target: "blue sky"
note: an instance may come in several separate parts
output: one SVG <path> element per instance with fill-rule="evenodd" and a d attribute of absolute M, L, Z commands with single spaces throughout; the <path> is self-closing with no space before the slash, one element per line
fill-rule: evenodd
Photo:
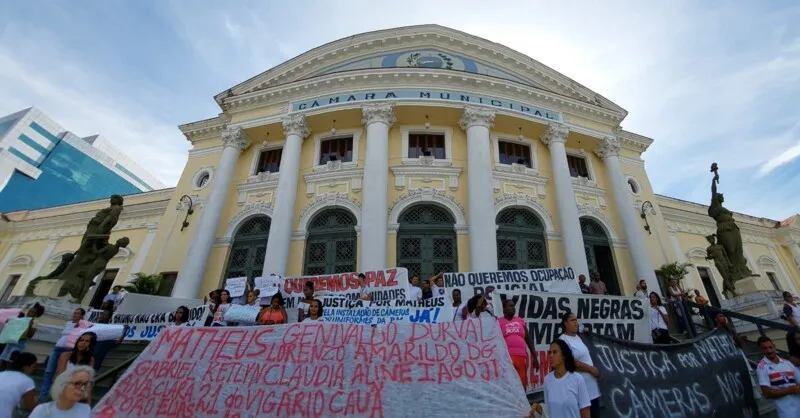
<path fill-rule="evenodd" d="M 78 135 L 103 134 L 167 184 L 173 185 L 180 175 L 189 147 L 176 125 L 210 117 L 220 112 L 212 96 L 273 66 L 324 43 L 361 32 L 413 24 L 438 23 L 506 45 L 528 55 L 614 101 L 630 112 L 622 127 L 656 140 L 644 157 L 656 193 L 704 203 L 709 199 L 709 164 L 716 160 L 721 168 L 721 189 L 731 210 L 780 220 L 800 211 L 800 24 L 800 5 L 793 2 L 631 2 L 454 1 L 233 1 L 89 1 L 75 2 L 31 0 L 5 3 L 0 18 L 0 115 L 35 105 Z"/>

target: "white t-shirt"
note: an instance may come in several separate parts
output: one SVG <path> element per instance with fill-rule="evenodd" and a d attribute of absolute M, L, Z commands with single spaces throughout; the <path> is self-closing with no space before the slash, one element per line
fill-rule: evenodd
<path fill-rule="evenodd" d="M 643 290 L 637 290 L 634 294 L 633 296 L 639 298 L 648 298 L 648 292 Z"/>
<path fill-rule="evenodd" d="M 441 288 L 434 284 L 433 284 L 431 288 L 432 290 L 432 295 L 435 299 L 437 297 L 441 297 L 445 296 L 446 290 L 445 292 L 445 288 Z"/>
<path fill-rule="evenodd" d="M 368 285 L 364 286 L 366 287 L 361 288 L 359 296 L 361 297 L 365 297 L 370 296 L 372 291 L 370 286 Z"/>
<path fill-rule="evenodd" d="M 304 316 L 305 317 L 306 317 L 310 314 L 309 313 L 310 304 L 301 300 L 302 301 L 298 302 L 298 309 L 302 309 Z"/>
<path fill-rule="evenodd" d="M 578 336 L 570 336 L 563 333 L 559 338 L 564 341 L 569 345 L 575 360 L 581 362 L 590 366 L 594 366 L 588 348 Z M 595 377 L 586 372 L 578 372 L 584 379 L 587 392 L 590 400 L 597 399 L 600 395 L 598 383 Z"/>
<path fill-rule="evenodd" d="M 757 371 L 758 381 L 758 385 L 769 387 L 775 389 L 789 387 L 798 383 L 797 379 L 796 368 L 792 363 L 784 359 L 779 359 L 779 363 L 774 363 L 765 357 L 759 363 Z M 797 417 L 797 411 L 800 410 L 800 394 L 787 395 L 780 398 L 774 399 L 779 418 L 784 418 Z"/>
<path fill-rule="evenodd" d="M 316 318 L 318 319 L 313 319 L 309 317 L 305 317 L 303 321 L 304 322 L 325 322 L 324 318 L 322 317 Z"/>
<path fill-rule="evenodd" d="M 29 418 L 91 418 L 91 409 L 89 405 L 84 403 L 76 403 L 70 410 L 64 411 L 57 408 L 54 402 L 49 402 L 38 406 L 37 406 L 29 416 Z"/>
<path fill-rule="evenodd" d="M 650 320 L 651 330 L 661 329 L 665 330 L 668 329 L 667 325 L 662 317 L 659 312 L 666 315 L 666 310 L 663 306 L 651 307 L 651 315 Z"/>
<path fill-rule="evenodd" d="M 409 296 L 408 300 L 415 300 L 413 301 L 421 300 L 422 296 L 422 289 L 416 286 L 411 286 L 410 289 Z"/>
<path fill-rule="evenodd" d="M 0 373 L 0 418 L 11 418 L 15 407 L 20 403 L 24 394 L 35 389 L 35 383 L 33 379 L 23 373 L 16 371 L 4 371 Z"/>
<path fill-rule="evenodd" d="M 463 321 L 463 316 L 462 318 L 463 311 L 466 306 L 466 303 L 461 303 L 458 307 L 454 308 L 454 316 L 453 321 Z"/>
<path fill-rule="evenodd" d="M 548 412 L 548 417 L 567 418 L 581 418 L 580 409 L 590 407 L 591 403 L 584 379 L 576 373 L 568 372 L 560 378 L 556 377 L 553 371 L 545 376 L 544 383 L 544 397 Z"/>
<path fill-rule="evenodd" d="M 62 331 L 61 336 L 56 342 L 55 347 L 67 348 L 72 349 L 73 347 L 68 345 L 69 340 L 72 332 L 77 326 L 71 321 L 66 323 Z M 82 320 L 78 323 L 81 328 L 88 328 L 91 323 Z"/>

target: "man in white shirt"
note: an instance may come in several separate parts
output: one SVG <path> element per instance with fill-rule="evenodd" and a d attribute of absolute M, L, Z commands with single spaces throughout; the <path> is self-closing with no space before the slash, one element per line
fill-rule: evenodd
<path fill-rule="evenodd" d="M 640 280 L 636 291 L 633 296 L 639 298 L 648 298 L 649 296 L 648 290 L 647 288 L 647 284 L 645 280 Z"/>
<path fill-rule="evenodd" d="M 438 274 L 434 276 L 429 279 L 430 285 L 432 292 L 432 297 L 436 298 L 445 296 L 446 292 L 444 287 L 443 278 L 443 272 L 439 272 Z"/>
<path fill-rule="evenodd" d="M 120 292 L 123 288 L 119 285 L 115 285 L 112 289 L 112 292 L 107 294 L 103 299 L 103 302 L 107 302 L 109 301 L 113 302 L 115 309 L 118 304 L 120 299 Z"/>
<path fill-rule="evenodd" d="M 408 300 L 418 301 L 422 299 L 422 291 L 419 285 L 419 279 L 415 274 L 411 280 L 411 285 Z"/>
<path fill-rule="evenodd" d="M 455 289 L 452 291 L 452 295 L 454 314 L 453 321 L 456 322 L 463 321 L 465 318 L 464 309 L 466 306 L 466 302 L 462 302 L 461 296 L 461 292 L 459 289 Z"/>
<path fill-rule="evenodd" d="M 777 411 L 778 418 L 784 418 L 797 417 L 800 410 L 800 387 L 796 370 L 792 363 L 779 357 L 774 344 L 770 338 L 763 336 L 758 339 L 758 344 L 765 357 L 759 362 L 757 372 L 758 380 L 763 396 L 774 400 Z"/>

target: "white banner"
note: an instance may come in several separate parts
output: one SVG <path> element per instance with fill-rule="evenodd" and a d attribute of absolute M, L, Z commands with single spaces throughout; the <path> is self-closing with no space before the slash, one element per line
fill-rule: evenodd
<path fill-rule="evenodd" d="M 131 341 L 144 340 L 151 341 L 155 339 L 162 330 L 174 321 L 174 312 L 162 312 L 164 313 L 142 314 L 125 314 L 115 313 L 112 317 L 111 324 L 124 325 L 130 326 L 124 339 Z M 208 305 L 202 305 L 189 309 L 190 314 L 187 323 L 191 326 L 203 326 L 210 311 Z M 89 319 L 94 322 L 101 311 L 94 310 L 90 312 Z M 93 331 L 89 328 L 84 331 Z"/>
<path fill-rule="evenodd" d="M 443 281 L 446 288 L 448 297 L 452 298 L 452 290 L 457 289 L 461 291 L 462 301 L 466 302 L 475 295 L 482 294 L 489 294 L 493 291 L 523 290 L 529 292 L 581 293 L 573 268 L 545 268 L 543 269 L 517 270 L 485 272 L 445 273 L 443 277 Z"/>
<path fill-rule="evenodd" d="M 357 300 L 361 290 L 357 272 L 328 275 L 295 277 L 283 279 L 282 292 L 285 299 L 285 306 L 289 323 L 297 322 L 298 316 L 298 304 L 304 297 L 303 292 L 306 282 L 310 281 L 314 283 L 315 295 L 314 297 L 322 302 L 324 308 L 341 306 L 341 299 Z M 371 288 L 372 302 L 390 302 L 396 300 L 406 299 L 409 290 L 408 273 L 405 268 L 394 268 L 390 269 L 363 272 L 366 277 L 366 284 Z"/>
<path fill-rule="evenodd" d="M 92 411 L 95 417 L 109 418 L 172 417 L 361 417 L 365 418 L 486 416 L 526 418 L 530 408 L 495 320 L 490 319 L 428 324 L 393 322 L 383 327 L 322 323 L 297 323 L 279 326 L 168 328 L 142 353 Z"/>
<path fill-rule="evenodd" d="M 543 390 L 544 377 L 550 372 L 548 355 L 550 343 L 562 334 L 561 316 L 568 311 L 576 314 L 580 326 L 587 328 L 593 333 L 641 343 L 653 343 L 650 327 L 650 310 L 647 300 L 640 298 L 582 294 L 532 293 L 521 289 L 511 291 L 498 291 L 493 294 L 495 314 L 498 318 L 503 316 L 503 300 L 510 299 L 516 300 L 516 314 L 527 323 L 528 333 L 533 339 L 541 369 L 537 372 L 531 366 L 529 369 L 529 385 L 526 392 L 537 392 Z"/>
<path fill-rule="evenodd" d="M 224 289 L 228 290 L 231 298 L 235 298 L 243 296 L 246 290 L 247 286 L 247 276 L 243 277 L 231 278 L 226 279 L 225 285 Z"/>
<path fill-rule="evenodd" d="M 453 320 L 453 307 L 447 301 L 446 297 L 439 297 L 419 301 L 399 300 L 388 302 L 372 302 L 357 300 L 339 300 L 345 303 L 336 303 L 337 307 L 323 307 L 323 318 L 325 322 L 334 323 L 345 323 L 367 325 L 384 325 L 396 321 L 405 322 L 434 324 Z"/>
<path fill-rule="evenodd" d="M 254 280 L 254 288 L 259 290 L 259 296 L 262 298 L 267 298 L 272 296 L 276 294 L 280 289 L 282 278 L 276 275 L 271 275 L 266 277 L 256 277 Z"/>

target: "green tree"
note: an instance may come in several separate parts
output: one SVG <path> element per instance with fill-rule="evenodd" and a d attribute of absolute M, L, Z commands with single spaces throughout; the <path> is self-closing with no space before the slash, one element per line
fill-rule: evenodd
<path fill-rule="evenodd" d="M 673 262 L 662 265 L 659 269 L 660 274 L 668 280 L 675 279 L 679 282 L 690 272 L 690 269 L 694 264 L 688 263 Z"/>
<path fill-rule="evenodd" d="M 158 295 L 158 291 L 161 283 L 162 277 L 160 274 L 149 275 L 141 272 L 135 274 L 133 279 L 127 284 L 122 287 L 128 292 L 149 295 Z"/>

